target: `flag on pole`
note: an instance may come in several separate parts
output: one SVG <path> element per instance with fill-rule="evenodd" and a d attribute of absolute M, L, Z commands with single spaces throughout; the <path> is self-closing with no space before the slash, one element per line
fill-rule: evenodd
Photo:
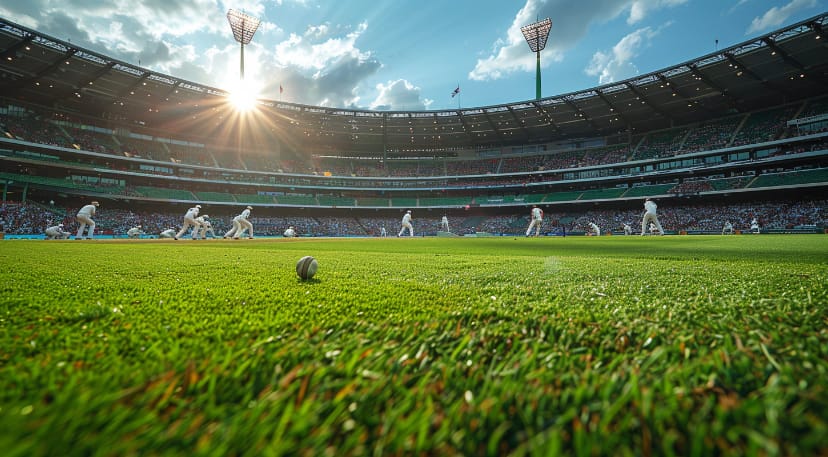
<path fill-rule="evenodd" d="M 459 85 L 452 91 L 451 96 L 453 98 L 457 95 L 458 95 L 460 91 L 460 87 Z"/>

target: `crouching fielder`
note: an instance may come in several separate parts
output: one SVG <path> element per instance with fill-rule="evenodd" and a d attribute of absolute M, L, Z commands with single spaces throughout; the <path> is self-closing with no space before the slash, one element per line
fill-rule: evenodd
<path fill-rule="evenodd" d="M 200 226 L 196 218 L 201 210 L 201 205 L 196 205 L 193 207 L 188 209 L 186 213 L 185 213 L 183 225 L 179 232 L 174 237 L 175 240 L 177 240 L 185 234 L 190 227 L 193 227 L 192 238 L 195 239 L 198 232 Z"/>
<path fill-rule="evenodd" d="M 759 223 L 757 218 L 752 218 L 750 229 L 752 233 L 760 234 L 760 230 Z"/>
<path fill-rule="evenodd" d="M 140 238 L 140 236 L 144 234 L 141 224 L 131 228 L 127 231 L 127 234 L 128 238 L 132 239 L 136 239 Z"/>
<path fill-rule="evenodd" d="M 647 198 L 644 203 L 645 212 L 642 221 L 641 236 L 645 235 L 649 223 L 650 224 L 654 225 L 659 234 L 660 235 L 664 235 L 663 229 L 657 217 L 657 204 L 648 198 Z"/>
<path fill-rule="evenodd" d="M 253 225 L 248 219 L 253 206 L 247 206 L 245 210 L 240 214 L 232 219 L 233 228 L 224 235 L 224 238 L 229 238 L 238 239 L 243 235 L 245 231 L 249 230 L 248 239 L 253 239 Z"/>
<path fill-rule="evenodd" d="M 159 233 L 159 238 L 164 239 L 170 239 L 175 237 L 176 233 L 176 232 L 174 228 L 170 228 L 163 231 Z"/>
<path fill-rule="evenodd" d="M 84 230 L 88 225 L 88 238 L 91 239 L 93 238 L 94 229 L 96 225 L 94 221 L 90 218 L 96 214 L 96 209 L 100 203 L 96 201 L 92 201 L 91 203 L 82 207 L 76 215 L 76 219 L 79 224 L 79 227 L 76 235 L 76 239 L 83 239 L 83 234 Z"/>
<path fill-rule="evenodd" d="M 58 239 L 68 239 L 71 234 L 63 230 L 64 226 L 62 223 L 55 226 L 48 227 L 45 231 L 45 239 L 49 240 Z"/>
<path fill-rule="evenodd" d="M 206 215 L 200 216 L 195 220 L 199 223 L 200 228 L 199 237 L 206 240 L 208 232 L 214 239 L 216 236 L 211 223 L 209 220 L 209 216 L 205 214 Z"/>
<path fill-rule="evenodd" d="M 730 221 L 726 221 L 726 222 L 723 227 L 722 231 L 722 235 L 729 234 L 733 234 L 734 232 L 732 224 Z"/>

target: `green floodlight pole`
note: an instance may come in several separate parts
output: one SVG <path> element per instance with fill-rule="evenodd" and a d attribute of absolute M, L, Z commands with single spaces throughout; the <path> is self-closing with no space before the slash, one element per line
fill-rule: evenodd
<path fill-rule="evenodd" d="M 541 76 L 540 51 L 544 49 L 547 42 L 548 35 L 552 25 L 551 19 L 547 18 L 541 21 L 521 27 L 521 30 L 531 50 L 536 53 L 536 99 L 541 99 Z"/>
<path fill-rule="evenodd" d="M 233 9 L 229 9 L 226 16 L 230 24 L 235 40 L 240 43 L 241 47 L 240 62 L 240 79 L 244 80 L 244 46 L 250 43 L 260 24 L 260 19 L 254 17 Z"/>

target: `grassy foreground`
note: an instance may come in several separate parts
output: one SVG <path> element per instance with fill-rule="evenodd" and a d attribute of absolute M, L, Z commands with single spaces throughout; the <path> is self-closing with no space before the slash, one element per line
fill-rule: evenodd
<path fill-rule="evenodd" d="M 0 241 L 0 448 L 5 456 L 72 455 L 338 455 L 826 455 L 828 449 L 828 235 L 764 236 L 424 239 L 193 241 Z M 303 255 L 315 255 L 321 267 L 313 281 L 299 282 L 293 265 Z"/>

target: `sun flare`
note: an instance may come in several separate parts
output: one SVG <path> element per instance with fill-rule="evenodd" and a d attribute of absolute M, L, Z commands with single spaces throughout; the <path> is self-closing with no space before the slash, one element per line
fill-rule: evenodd
<path fill-rule="evenodd" d="M 231 104 L 239 111 L 246 112 L 255 109 L 259 95 L 259 90 L 257 85 L 251 81 L 239 80 L 232 85 L 229 92 L 228 98 Z"/>

